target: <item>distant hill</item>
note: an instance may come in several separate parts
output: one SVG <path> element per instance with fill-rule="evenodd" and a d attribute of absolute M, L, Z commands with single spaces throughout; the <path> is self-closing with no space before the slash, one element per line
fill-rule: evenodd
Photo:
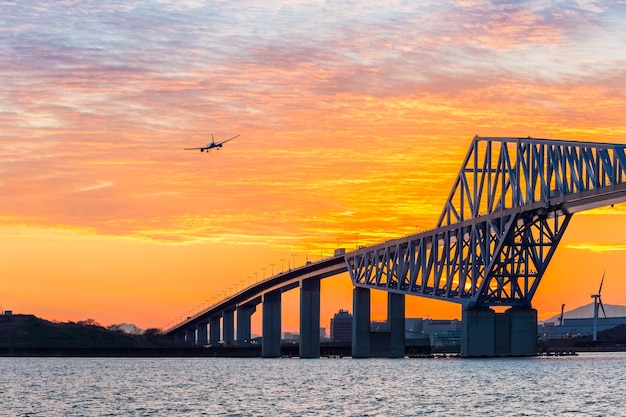
<path fill-rule="evenodd" d="M 564 312 L 564 319 L 593 318 L 594 314 L 594 303 L 592 303 L 579 307 L 573 310 Z M 626 317 L 626 306 L 618 305 L 603 304 L 605 312 L 607 317 Z M 560 316 L 560 313 L 544 321 L 545 322 L 554 322 L 558 320 Z M 604 317 L 601 308 L 599 311 L 599 317 Z"/>
<path fill-rule="evenodd" d="M 54 323 L 37 317 L 33 315 L 0 315 L 0 347 L 50 347 L 73 348 L 124 348 L 169 346 L 173 343 L 162 338 L 153 332 L 143 335 L 126 333 L 129 331 L 134 332 L 140 331 L 134 325 L 124 325 L 117 329 L 107 329 L 90 320 L 83 322 Z"/>
<path fill-rule="evenodd" d="M 103 347 L 114 346 L 124 346 L 131 345 L 133 341 L 130 336 L 120 332 L 111 331 L 96 325 L 86 325 L 74 323 L 54 323 L 37 317 L 33 315 L 0 315 L 0 345 L 49 346 L 67 346 L 86 347 L 99 346 Z"/>
<path fill-rule="evenodd" d="M 130 325 L 121 326 L 120 330 L 104 328 L 92 319 L 76 322 L 62 323 L 50 322 L 31 315 L 19 315 L 1 314 L 0 319 L 0 357 L 212 357 L 219 356 L 242 357 L 261 357 L 261 344 L 246 348 L 217 346 L 210 348 L 195 346 L 191 344 L 162 337 L 159 329 L 147 329 L 140 335 L 124 333 L 122 330 L 136 331 L 134 326 Z"/>

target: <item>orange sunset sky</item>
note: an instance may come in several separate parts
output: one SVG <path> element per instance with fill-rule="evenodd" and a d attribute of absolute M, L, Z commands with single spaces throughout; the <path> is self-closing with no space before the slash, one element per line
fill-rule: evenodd
<path fill-rule="evenodd" d="M 296 265 L 330 256 L 335 248 L 370 244 L 434 227 L 473 135 L 535 137 L 626 143 L 626 8 L 621 1 L 524 2 L 446 1 L 329 2 L 321 1 L 253 1 L 219 2 L 195 0 L 4 2 L 0 7 L 0 298 L 2 309 L 59 321 L 93 319 L 105 325 L 123 322 L 163 329 L 249 283 Z M 542 320 L 558 313 L 563 302 L 568 310 L 589 303 L 604 271 L 603 303 L 626 305 L 626 204 L 576 214 L 532 301 Z M 345 274 L 322 282 L 322 327 L 339 308 L 352 310 L 350 278 Z M 406 317 L 461 318 L 459 305 L 409 297 Z M 283 331 L 297 331 L 298 289 L 284 295 Z M 239 138 L 208 154 L 182 149 L 207 144 L 213 132 L 217 141 L 239 134 Z M 372 319 L 385 319 L 385 295 L 375 294 Z"/>

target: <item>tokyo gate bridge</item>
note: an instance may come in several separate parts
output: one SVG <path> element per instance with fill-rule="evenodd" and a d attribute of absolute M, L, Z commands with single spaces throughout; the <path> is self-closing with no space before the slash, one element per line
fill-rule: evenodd
<path fill-rule="evenodd" d="M 384 351 L 387 356 L 401 356 L 404 352 L 404 296 L 410 295 L 460 303 L 463 309 L 461 356 L 525 356 L 537 353 L 536 335 L 537 313 L 532 307 L 532 299 L 573 215 L 577 212 L 626 201 L 626 145 L 605 143 L 530 138 L 476 137 L 472 141 L 437 223 L 433 229 L 350 252 L 269 278 L 222 301 L 166 331 L 170 335 L 181 335 L 188 340 L 201 344 L 207 341 L 207 325 L 211 330 L 211 343 L 217 342 L 221 334 L 224 341 L 234 343 L 234 312 L 237 312 L 237 345 L 249 343 L 250 319 L 258 304 L 263 303 L 263 357 L 280 355 L 280 293 L 299 287 L 301 296 L 300 357 L 319 357 L 319 280 L 348 271 L 354 286 L 352 356 L 357 357 L 376 356 L 369 328 L 370 289 L 388 291 L 388 319 L 390 330 Z M 503 313 L 495 313 L 494 306 L 511 307 Z"/>

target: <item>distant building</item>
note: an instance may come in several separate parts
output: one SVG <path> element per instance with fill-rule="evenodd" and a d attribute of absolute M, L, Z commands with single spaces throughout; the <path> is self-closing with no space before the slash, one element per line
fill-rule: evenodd
<path fill-rule="evenodd" d="M 351 314 L 346 310 L 341 309 L 334 316 L 330 321 L 330 337 L 332 342 L 352 342 L 352 326 L 353 318 Z"/>
<path fill-rule="evenodd" d="M 322 327 L 320 327 L 320 339 L 321 341 L 325 341 L 329 339 L 328 338 L 326 334 L 326 328 Z"/>
<path fill-rule="evenodd" d="M 557 325 L 553 322 L 548 322 L 538 325 L 538 339 L 545 340 L 564 339 L 576 337 L 593 335 L 593 318 L 565 318 L 563 325 Z M 597 322 L 597 326 L 598 332 L 610 329 L 622 324 L 626 324 L 626 317 L 598 317 Z"/>
<path fill-rule="evenodd" d="M 430 336 L 430 343 L 433 348 L 445 348 L 460 347 L 461 343 L 461 330 L 457 331 L 450 331 L 442 333 L 435 333 Z"/>
<path fill-rule="evenodd" d="M 431 346 L 442 348 L 459 346 L 460 344 L 462 322 L 458 319 L 448 320 L 437 320 L 417 318 L 407 318 L 405 321 L 405 337 L 407 341 L 415 339 L 421 339 L 425 337 L 429 338 Z"/>
<path fill-rule="evenodd" d="M 389 328 L 388 321 L 371 321 L 370 324 L 370 331 L 373 332 L 388 332 Z"/>
<path fill-rule="evenodd" d="M 422 337 L 423 333 L 423 318 L 405 318 L 405 339 L 417 339 Z"/>
<path fill-rule="evenodd" d="M 289 332 L 283 332 L 282 342 L 283 341 L 289 343 L 296 343 L 300 341 L 300 337 L 299 333 Z"/>
<path fill-rule="evenodd" d="M 439 320 L 427 319 L 423 321 L 423 333 L 431 335 L 452 332 L 460 332 L 462 323 L 459 319 L 447 320 Z"/>

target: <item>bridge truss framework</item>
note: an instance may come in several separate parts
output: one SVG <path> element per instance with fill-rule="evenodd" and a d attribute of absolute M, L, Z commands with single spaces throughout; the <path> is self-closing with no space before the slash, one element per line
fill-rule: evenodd
<path fill-rule="evenodd" d="M 497 306 L 529 307 L 542 277 L 572 217 L 575 212 L 626 201 L 626 157 L 624 145 L 527 138 L 489 138 L 476 136 L 472 142 L 435 229 L 370 247 L 363 248 L 346 255 L 346 263 L 355 287 L 381 289 L 392 293 L 409 294 L 461 303 L 465 308 Z"/>

